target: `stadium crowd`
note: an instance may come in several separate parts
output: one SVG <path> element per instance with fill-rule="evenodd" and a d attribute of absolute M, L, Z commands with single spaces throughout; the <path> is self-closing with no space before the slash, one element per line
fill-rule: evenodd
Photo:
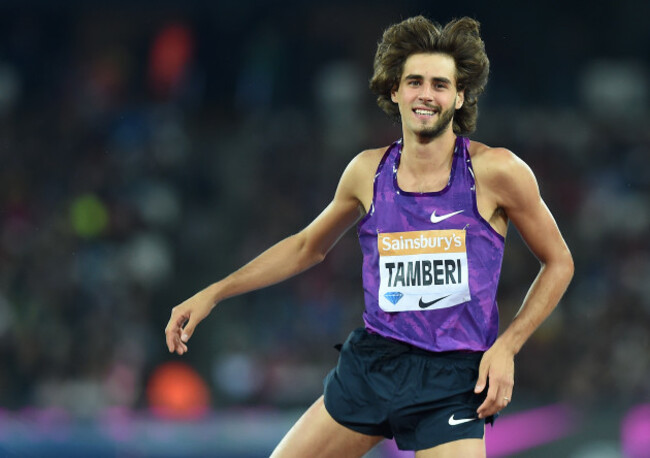
<path fill-rule="evenodd" d="M 142 6 L 72 10 L 6 8 L 0 21 L 0 408 L 61 407 L 79 416 L 91 416 L 108 407 L 144 408 L 150 404 L 145 391 L 154 369 L 177 358 L 166 353 L 162 332 L 172 306 L 311 220 L 332 196 L 337 178 L 351 157 L 362 149 L 390 143 L 400 133 L 375 106 L 367 87 L 375 36 L 397 13 L 385 5 L 368 14 L 359 6 L 303 7 L 304 23 L 292 24 L 290 8 L 274 10 L 263 1 L 262 11 L 235 5 L 198 9 L 161 8 L 155 15 Z M 517 364 L 516 394 L 522 400 L 566 400 L 592 405 L 602 401 L 627 403 L 650 397 L 650 238 L 650 155 L 648 63 L 636 58 L 598 62 L 611 56 L 575 43 L 554 65 L 566 65 L 559 74 L 538 74 L 536 64 L 509 55 L 524 48 L 504 39 L 486 23 L 486 40 L 494 77 L 481 103 L 477 140 L 512 149 L 535 169 L 547 205 L 552 209 L 576 259 L 576 277 L 560 307 L 525 346 Z M 224 302 L 197 333 L 185 360 L 201 374 L 212 394 L 211 406 L 250 405 L 294 406 L 309 403 L 320 391 L 322 378 L 337 358 L 333 347 L 361 322 L 360 252 L 353 229 L 318 267 L 282 285 Z M 499 298 L 502 323 L 513 317 L 538 266 L 515 231 L 509 233 Z M 238 31 L 252 17 L 250 35 Z"/>

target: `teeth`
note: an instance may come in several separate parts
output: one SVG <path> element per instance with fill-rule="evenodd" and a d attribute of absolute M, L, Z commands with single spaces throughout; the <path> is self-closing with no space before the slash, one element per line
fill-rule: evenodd
<path fill-rule="evenodd" d="M 436 111 L 429 110 L 417 109 L 416 108 L 415 113 L 421 115 L 426 115 L 431 116 L 436 113 L 434 112 Z"/>

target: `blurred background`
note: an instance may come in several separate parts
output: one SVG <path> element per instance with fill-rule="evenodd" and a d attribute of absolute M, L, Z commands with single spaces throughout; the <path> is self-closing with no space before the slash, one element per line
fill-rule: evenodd
<path fill-rule="evenodd" d="M 487 435 L 489 456 L 601 458 L 650 457 L 650 3 L 633 0 L 544 2 L 313 1 L 268 0 L 56 2 L 0 0 L 0 456 L 185 456 L 266 457 L 302 411 L 322 393 L 322 379 L 337 360 L 333 346 L 362 324 L 361 253 L 352 229 L 321 265 L 286 283 L 226 301 L 198 328 L 183 358 L 168 354 L 162 334 L 172 307 L 310 222 L 330 200 L 344 166 L 362 149 L 387 145 L 400 136 L 400 128 L 380 112 L 368 87 L 376 44 L 385 26 L 419 13 L 441 22 L 466 14 L 479 20 L 491 65 L 490 83 L 480 102 L 479 128 L 471 138 L 511 149 L 534 168 L 543 194 L 575 256 L 576 276 L 564 300 L 518 355 L 514 401 Z M 499 298 L 502 325 L 512 320 L 539 266 L 514 230 L 509 231 Z M 405 457 L 388 441 L 367 455 L 375 457 Z"/>

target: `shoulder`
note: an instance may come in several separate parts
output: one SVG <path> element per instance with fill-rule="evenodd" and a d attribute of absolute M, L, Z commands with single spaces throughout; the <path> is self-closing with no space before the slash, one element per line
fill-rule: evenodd
<path fill-rule="evenodd" d="M 514 153 L 507 148 L 499 147 L 491 147 L 479 142 L 471 141 L 469 151 L 473 166 L 486 173 L 506 173 L 515 171 L 522 167 L 526 168 L 529 166 Z"/>
<path fill-rule="evenodd" d="M 509 149 L 501 147 L 491 147 L 479 142 L 471 141 L 469 151 L 477 183 L 483 190 L 494 194 L 497 200 L 502 204 L 506 205 L 519 197 L 529 197 L 539 192 L 536 179 L 531 169 L 525 162 Z"/>
<path fill-rule="evenodd" d="M 352 175 L 355 181 L 364 178 L 369 177 L 373 179 L 381 160 L 389 147 L 382 147 L 380 148 L 368 149 L 361 152 L 352 159 L 348 165 L 344 173 L 344 177 Z"/>
<path fill-rule="evenodd" d="M 365 150 L 359 153 L 351 162 L 356 167 L 367 169 L 371 169 L 374 174 L 381 160 L 387 151 L 389 146 L 384 147 L 369 149 Z"/>
<path fill-rule="evenodd" d="M 374 178 L 381 160 L 389 147 L 383 147 L 365 150 L 355 156 L 348 165 L 342 175 L 337 190 L 336 197 L 344 199 L 354 199 L 362 204 L 362 205 L 367 212 L 372 200 Z"/>
<path fill-rule="evenodd" d="M 532 172 L 527 164 L 513 152 L 506 148 L 500 147 L 491 147 L 479 142 L 471 141 L 469 151 L 474 170 L 477 174 L 480 173 L 485 179 L 494 179 L 498 180 L 523 174 L 532 176 Z"/>

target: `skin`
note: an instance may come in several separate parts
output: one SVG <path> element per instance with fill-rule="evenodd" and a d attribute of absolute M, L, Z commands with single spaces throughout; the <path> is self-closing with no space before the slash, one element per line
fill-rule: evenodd
<path fill-rule="evenodd" d="M 477 142 L 470 142 L 470 153 L 476 180 L 477 205 L 480 214 L 499 233 L 505 237 L 509 221 L 513 223 L 541 265 L 539 273 L 531 286 L 516 317 L 482 357 L 475 392 L 482 393 L 490 380 L 485 402 L 476 410 L 480 419 L 502 411 L 513 397 L 514 375 L 514 357 L 528 338 L 557 305 L 573 274 L 572 257 L 550 212 L 542 200 L 535 177 L 527 165 L 507 149 L 490 147 Z M 240 269 L 196 294 L 174 308 L 165 332 L 168 350 L 181 355 L 188 351 L 187 344 L 198 323 L 204 319 L 218 303 L 230 297 L 267 286 L 289 278 L 320 262 L 343 234 L 363 216 L 371 206 L 374 174 L 386 147 L 362 152 L 351 161 L 343 173 L 332 201 L 314 221 L 301 231 L 281 241 Z M 454 59 L 444 54 L 414 54 L 406 60 L 401 80 L 390 96 L 400 109 L 404 144 L 397 177 L 399 185 L 404 191 L 421 192 L 437 191 L 444 188 L 449 178 L 455 139 L 451 124 L 441 118 L 463 105 L 464 93 L 456 88 Z M 350 457 L 362 456 L 383 438 L 378 436 L 368 436 L 347 429 L 332 419 L 325 409 L 321 396 L 287 434 L 273 453 L 273 457 L 313 456 Z M 416 458 L 443 457 L 485 457 L 485 445 L 483 439 L 463 439 L 416 452 Z"/>

